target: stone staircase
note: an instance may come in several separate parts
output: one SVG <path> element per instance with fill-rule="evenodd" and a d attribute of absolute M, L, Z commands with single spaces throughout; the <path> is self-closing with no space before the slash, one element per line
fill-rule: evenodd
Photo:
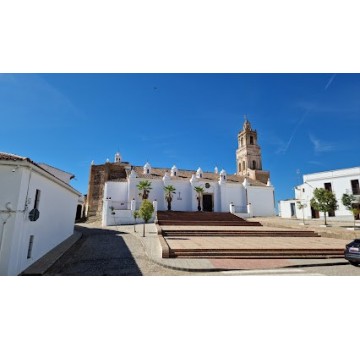
<path fill-rule="evenodd" d="M 164 212 L 158 211 L 157 216 L 158 221 L 157 226 L 163 258 L 178 258 L 239 259 L 300 259 L 309 258 L 313 259 L 324 258 L 340 258 L 344 257 L 343 247 L 335 246 L 328 246 L 327 242 L 323 242 L 321 236 L 313 231 L 304 230 L 276 229 L 264 227 L 258 222 L 249 222 L 230 213 L 192 212 Z M 234 241 L 234 247 L 228 244 Z M 181 242 L 192 242 L 185 245 Z"/>
<path fill-rule="evenodd" d="M 157 216 L 158 224 L 162 226 L 263 226 L 258 222 L 249 222 L 233 214 L 229 213 L 201 212 L 188 212 L 166 211 L 158 211 Z"/>

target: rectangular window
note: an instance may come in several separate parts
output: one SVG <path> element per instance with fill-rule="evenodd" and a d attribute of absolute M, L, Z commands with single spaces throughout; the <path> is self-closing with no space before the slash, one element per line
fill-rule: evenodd
<path fill-rule="evenodd" d="M 324 183 L 324 188 L 329 191 L 332 192 L 332 187 L 331 183 Z"/>
<path fill-rule="evenodd" d="M 351 180 L 352 193 L 355 195 L 360 195 L 359 180 Z"/>
<path fill-rule="evenodd" d="M 34 209 L 39 209 L 39 205 L 40 199 L 41 191 L 37 189 L 36 191 L 34 205 Z"/>
<path fill-rule="evenodd" d="M 32 254 L 33 243 L 34 239 L 34 235 L 30 235 L 28 249 L 27 255 L 27 259 L 30 259 Z"/>

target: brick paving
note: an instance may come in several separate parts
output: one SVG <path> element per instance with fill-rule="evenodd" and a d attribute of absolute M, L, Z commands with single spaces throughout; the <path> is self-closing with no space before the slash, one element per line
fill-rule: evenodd
<path fill-rule="evenodd" d="M 293 264 L 291 260 L 283 259 L 209 259 L 209 260 L 213 267 L 223 270 L 233 269 L 238 270 L 245 270 L 263 269 L 282 268 L 287 266 L 291 266 Z"/>
<path fill-rule="evenodd" d="M 237 237 L 218 237 L 206 236 L 200 237 L 196 236 L 192 237 L 188 236 L 184 236 L 180 237 L 165 237 L 165 239 L 171 249 L 252 249 L 331 249 L 343 249 L 348 240 L 317 237 Z"/>

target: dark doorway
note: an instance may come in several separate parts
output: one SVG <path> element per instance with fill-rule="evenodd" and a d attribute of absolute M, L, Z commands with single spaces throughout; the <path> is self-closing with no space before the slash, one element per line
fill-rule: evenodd
<path fill-rule="evenodd" d="M 81 218 L 82 210 L 82 206 L 80 205 L 77 206 L 76 216 L 76 220 L 82 219 Z"/>
<path fill-rule="evenodd" d="M 213 203 L 212 198 L 213 198 L 212 194 L 204 194 L 203 197 L 203 211 L 212 212 L 213 210 Z"/>
<path fill-rule="evenodd" d="M 318 210 L 315 210 L 312 206 L 311 209 L 312 218 L 320 218 L 320 215 Z"/>
<path fill-rule="evenodd" d="M 295 215 L 295 203 L 290 203 L 291 215 L 291 217 L 294 217 Z"/>

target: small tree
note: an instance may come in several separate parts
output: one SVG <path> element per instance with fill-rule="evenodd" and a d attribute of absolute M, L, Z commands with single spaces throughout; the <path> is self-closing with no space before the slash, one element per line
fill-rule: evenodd
<path fill-rule="evenodd" d="M 334 194 L 334 193 L 323 188 L 316 188 L 314 191 L 314 196 L 311 200 L 310 203 L 311 205 L 314 209 L 324 213 L 324 224 L 327 225 L 326 214 L 330 211 L 335 211 L 338 207 L 336 198 Z"/>
<path fill-rule="evenodd" d="M 176 194 L 176 188 L 174 186 L 170 185 L 164 187 L 165 194 L 165 198 L 168 204 L 168 209 L 170 212 L 171 208 L 171 205 L 173 197 L 173 194 Z"/>
<path fill-rule="evenodd" d="M 138 210 L 134 210 L 136 211 L 133 211 L 133 217 L 135 222 L 134 225 L 134 232 L 136 232 L 136 223 L 137 217 L 138 219 L 140 215 Z"/>
<path fill-rule="evenodd" d="M 358 203 L 355 196 L 353 194 L 349 194 L 351 195 L 345 193 L 342 197 L 342 203 L 346 208 L 348 210 L 353 214 L 354 220 L 354 227 L 355 229 L 356 221 L 356 216 L 360 214 L 360 210 L 359 208 L 355 208 L 353 207 L 353 203 Z"/>
<path fill-rule="evenodd" d="M 194 189 L 195 190 L 197 194 L 198 206 L 198 211 L 201 211 L 202 207 L 201 209 L 201 200 L 204 192 L 204 188 L 200 186 L 195 186 Z"/>
<path fill-rule="evenodd" d="M 139 212 L 140 217 L 144 220 L 143 231 L 143 237 L 145 237 L 145 225 L 151 218 L 153 214 L 154 210 L 154 208 L 151 202 L 150 202 L 146 199 L 144 199 L 140 207 Z"/>
<path fill-rule="evenodd" d="M 151 184 L 151 182 L 147 180 L 143 180 L 142 182 L 141 180 L 137 186 L 138 190 L 142 191 L 142 193 L 139 193 L 139 196 L 141 196 L 143 200 L 148 199 L 149 194 L 151 189 L 152 189 Z"/>
<path fill-rule="evenodd" d="M 302 210 L 303 222 L 304 226 L 305 225 L 304 210 L 307 206 L 307 204 L 305 203 L 303 203 L 299 201 L 300 202 L 297 202 L 298 209 Z"/>

